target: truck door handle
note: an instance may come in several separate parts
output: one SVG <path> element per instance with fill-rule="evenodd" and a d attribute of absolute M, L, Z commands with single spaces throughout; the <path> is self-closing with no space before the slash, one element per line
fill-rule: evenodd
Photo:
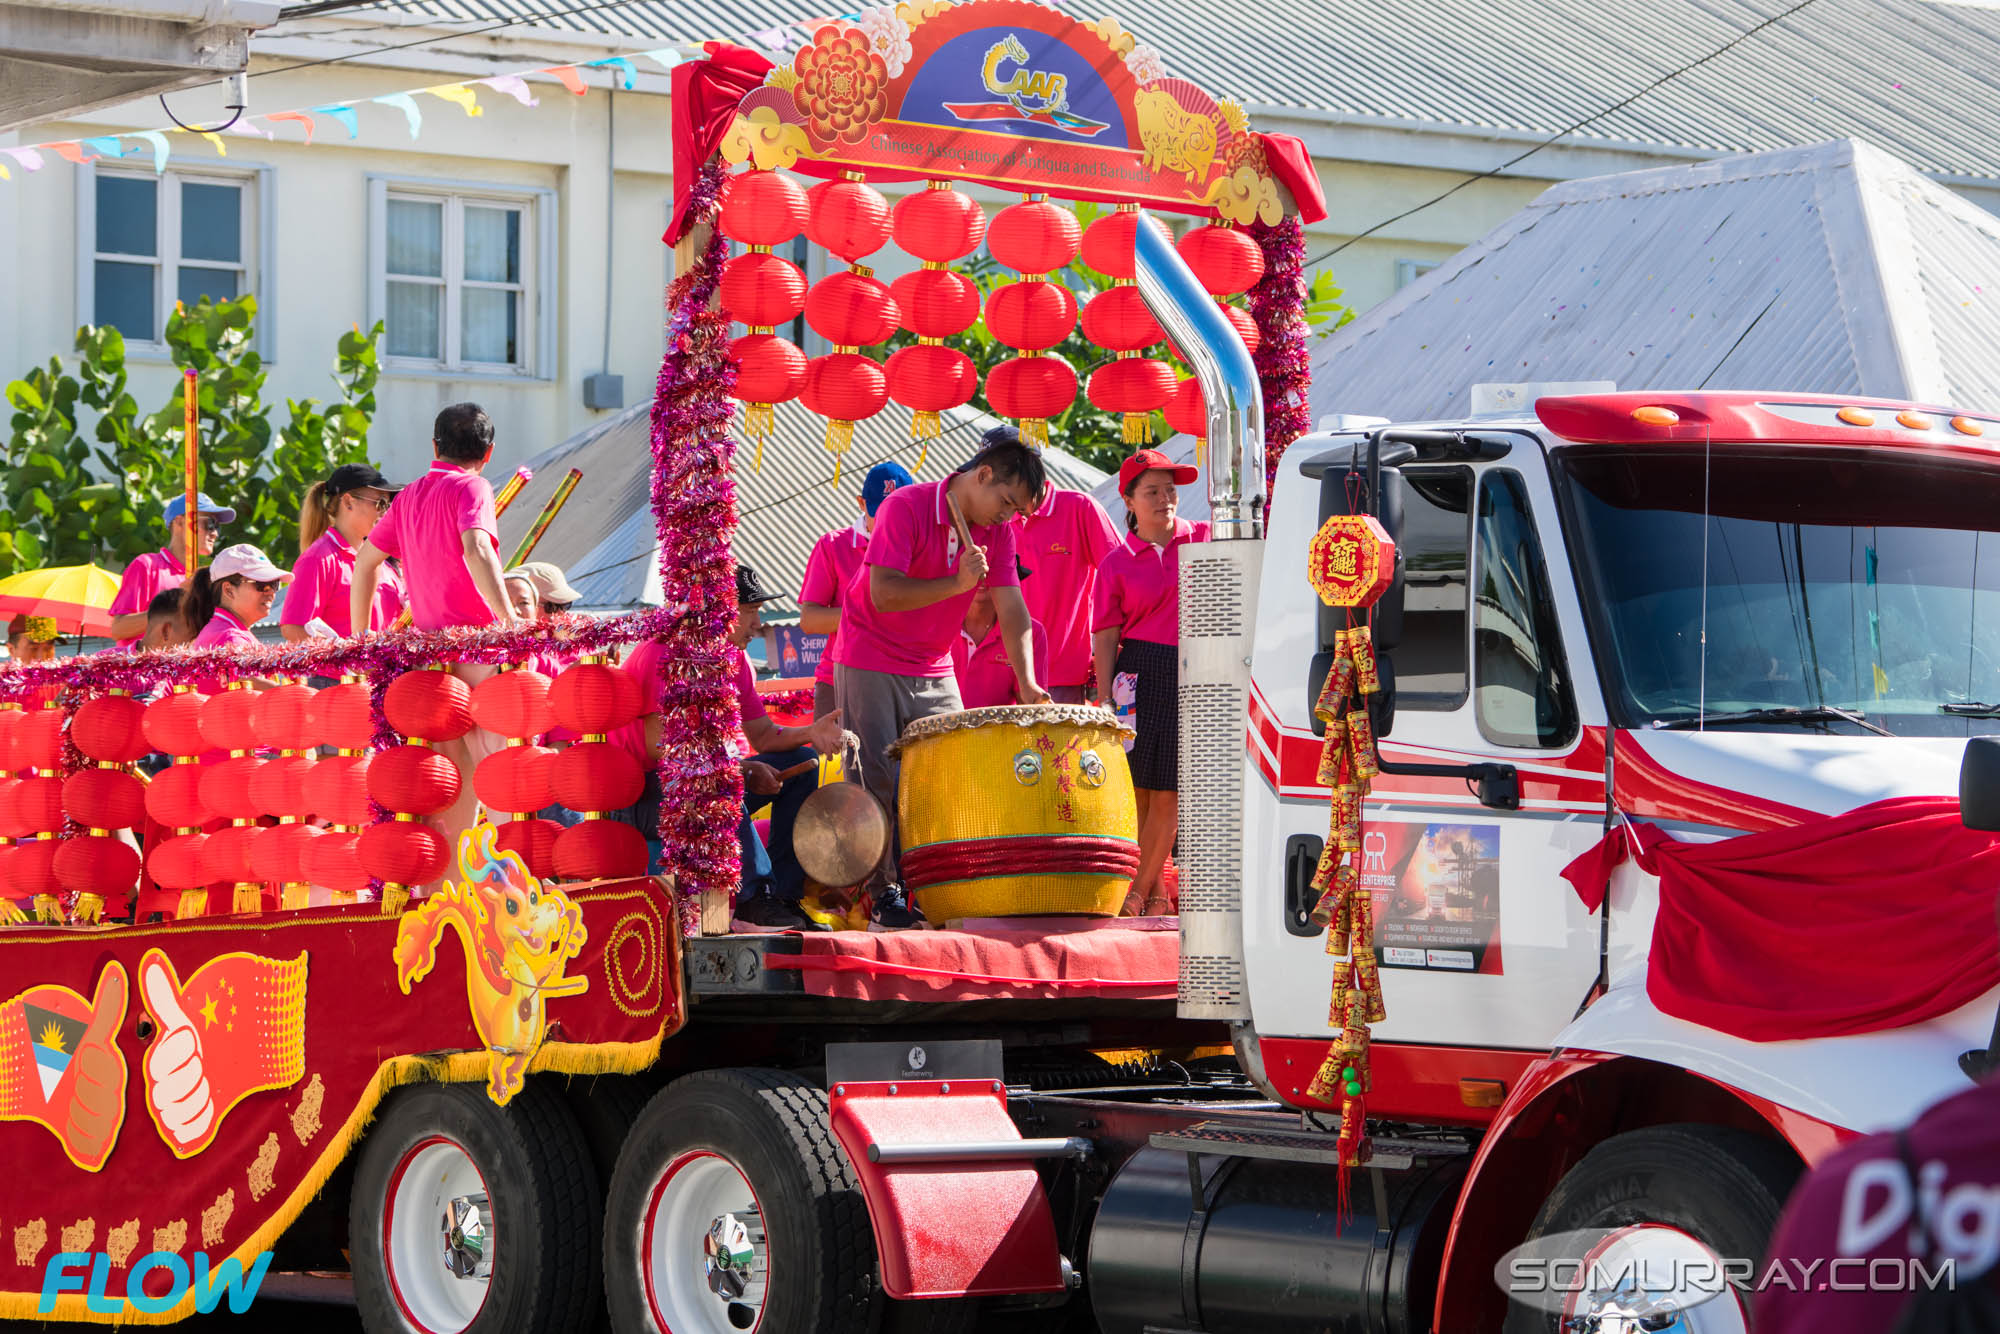
<path fill-rule="evenodd" d="M 1284 923 L 1288 934 L 1308 938 L 1319 935 L 1323 929 L 1310 920 L 1319 896 L 1312 883 L 1324 846 L 1323 839 L 1309 834 L 1294 834 L 1287 839 L 1284 860 L 1285 870 Z"/>

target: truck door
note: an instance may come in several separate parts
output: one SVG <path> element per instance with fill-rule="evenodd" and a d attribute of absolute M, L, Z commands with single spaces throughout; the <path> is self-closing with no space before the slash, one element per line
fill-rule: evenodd
<path fill-rule="evenodd" d="M 1603 832 L 1603 718 L 1569 566 L 1558 547 L 1561 531 L 1540 442 L 1518 434 L 1498 459 L 1412 461 L 1401 466 L 1404 493 L 1398 545 L 1405 584 L 1401 637 L 1384 651 L 1397 679 L 1394 722 L 1381 750 L 1388 760 L 1442 765 L 1499 760 L 1516 768 L 1522 797 L 1517 811 L 1484 807 L 1465 779 L 1382 774 L 1366 809 L 1362 877 L 1373 898 L 1388 1022 L 1375 1028 L 1376 1042 L 1544 1051 L 1577 1010 L 1598 971 L 1599 929 L 1558 873 Z M 1319 518 L 1319 488 L 1311 479 L 1287 477 L 1274 506 L 1253 665 L 1250 775 L 1246 797 L 1245 950 L 1253 1021 L 1259 1036 L 1334 1037 L 1325 1020 L 1331 973 L 1322 933 L 1300 919 L 1297 875 L 1328 830 L 1329 791 L 1317 783 L 1309 663 L 1324 633 L 1305 574 L 1305 549 Z"/>

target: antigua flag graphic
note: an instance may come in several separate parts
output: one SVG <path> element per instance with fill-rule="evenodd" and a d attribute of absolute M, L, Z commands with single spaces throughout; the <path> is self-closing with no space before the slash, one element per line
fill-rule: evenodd
<path fill-rule="evenodd" d="M 45 1102 L 53 1098 L 59 1082 L 69 1067 L 73 1055 L 87 1028 L 87 1018 L 74 1017 L 24 1001 L 23 1008 L 32 1045 L 36 1069 Z"/>

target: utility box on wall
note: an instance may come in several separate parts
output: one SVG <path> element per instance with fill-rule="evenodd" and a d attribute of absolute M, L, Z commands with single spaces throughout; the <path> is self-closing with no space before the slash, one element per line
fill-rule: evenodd
<path fill-rule="evenodd" d="M 622 376 L 608 373 L 598 373 L 586 377 L 583 383 L 583 398 L 586 408 L 595 411 L 621 410 L 624 405 Z"/>

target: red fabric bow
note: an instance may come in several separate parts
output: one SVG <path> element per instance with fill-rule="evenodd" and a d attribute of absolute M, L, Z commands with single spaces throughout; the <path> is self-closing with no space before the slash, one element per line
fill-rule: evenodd
<path fill-rule="evenodd" d="M 724 42 L 705 43 L 709 59 L 678 64 L 671 72 L 672 99 L 671 136 L 674 203 L 670 224 L 663 238 L 667 245 L 677 244 L 687 229 L 685 213 L 699 167 L 715 153 L 728 130 L 743 97 L 761 85 L 773 62 L 755 51 Z"/>
<path fill-rule="evenodd" d="M 1301 224 L 1309 225 L 1325 219 L 1328 215 L 1324 193 L 1309 152 L 1301 140 L 1289 135 L 1261 134 L 1268 166 L 1293 197 Z"/>
<path fill-rule="evenodd" d="M 1593 912 L 1601 902 L 1610 870 L 1635 852 L 1639 866 L 1661 878 L 1648 970 L 1648 995 L 1661 1012 L 1757 1042 L 1877 1031 L 1922 1022 L 1960 1008 L 2000 983 L 2000 940 L 1994 928 L 1996 888 L 2000 888 L 2000 838 L 1963 827 L 1954 797 L 1895 798 L 1796 826 L 1701 844 L 1678 841 L 1648 823 L 1614 830 L 1562 872 Z"/>

